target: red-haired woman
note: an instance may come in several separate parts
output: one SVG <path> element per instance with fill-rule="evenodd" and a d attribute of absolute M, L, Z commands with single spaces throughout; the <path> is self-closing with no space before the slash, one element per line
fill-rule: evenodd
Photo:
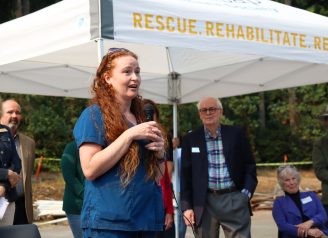
<path fill-rule="evenodd" d="M 163 205 L 161 187 L 159 183 L 161 177 L 160 168 L 163 172 L 164 150 L 164 140 L 160 130 L 154 121 L 147 122 L 143 111 L 141 98 L 138 93 L 141 81 L 140 74 L 140 69 L 137 56 L 131 51 L 120 48 L 112 48 L 103 58 L 98 68 L 92 87 L 93 95 L 92 104 L 83 111 L 74 128 L 74 136 L 79 149 L 82 170 L 86 178 L 84 200 L 81 216 L 83 236 L 95 238 L 133 238 L 137 237 L 148 238 L 153 238 L 156 232 L 163 228 Z"/>

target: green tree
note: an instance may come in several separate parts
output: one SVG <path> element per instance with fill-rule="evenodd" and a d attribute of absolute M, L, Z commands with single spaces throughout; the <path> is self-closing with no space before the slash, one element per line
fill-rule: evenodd
<path fill-rule="evenodd" d="M 23 118 L 22 123 L 19 129 L 22 132 L 32 137 L 36 142 L 36 152 L 37 156 L 54 157 L 60 157 L 66 143 L 73 138 L 72 133 L 73 127 L 77 119 L 87 103 L 87 99 L 81 99 L 58 97 L 28 95 L 16 94 L 8 94 L 2 93 L 0 95 L 2 100 L 13 98 L 19 102 L 22 108 L 22 112 Z"/>
<path fill-rule="evenodd" d="M 38 109 L 34 110 L 34 113 L 29 115 L 29 120 L 33 121 L 33 123 L 29 123 L 27 127 L 27 131 L 33 131 L 33 135 L 35 139 L 37 146 L 37 150 L 36 152 L 39 156 L 42 155 L 46 157 L 59 157 L 63 150 L 64 146 L 67 142 L 71 132 L 69 125 L 67 125 L 64 118 L 55 111 L 52 107 L 48 107 L 42 104 Z"/>
<path fill-rule="evenodd" d="M 57 2 L 62 1 L 60 0 L 0 0 L 0 23 L 4 23 L 5 22 L 25 15 L 41 9 Z"/>

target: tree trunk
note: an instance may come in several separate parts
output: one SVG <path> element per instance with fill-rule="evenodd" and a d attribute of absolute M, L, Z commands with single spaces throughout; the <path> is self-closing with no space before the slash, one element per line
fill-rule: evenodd
<path fill-rule="evenodd" d="M 26 15 L 30 13 L 30 0 L 15 0 L 15 18 L 16 18 Z"/>
<path fill-rule="evenodd" d="M 292 130 L 296 127 L 297 123 L 297 119 L 298 117 L 296 107 L 297 100 L 296 93 L 296 88 L 289 88 L 288 91 L 288 105 L 289 119 L 289 123 L 292 128 Z"/>
<path fill-rule="evenodd" d="M 266 122 L 265 105 L 265 101 L 264 92 L 260 92 L 259 94 L 260 98 L 259 105 L 259 115 L 260 125 L 263 130 L 266 126 Z"/>
<path fill-rule="evenodd" d="M 293 132 L 297 124 L 297 114 L 296 105 L 297 101 L 296 92 L 296 88 L 289 88 L 288 91 L 289 98 L 288 99 L 288 103 L 289 121 L 290 127 L 292 128 L 292 132 Z M 291 0 L 284 0 L 284 3 L 287 5 L 291 6 Z"/>
<path fill-rule="evenodd" d="M 22 11 L 24 15 L 26 15 L 30 13 L 30 0 L 23 0 L 22 7 L 23 10 Z"/>
<path fill-rule="evenodd" d="M 15 0 L 15 18 L 17 18 L 23 16 L 22 8 L 22 4 L 21 0 Z"/>

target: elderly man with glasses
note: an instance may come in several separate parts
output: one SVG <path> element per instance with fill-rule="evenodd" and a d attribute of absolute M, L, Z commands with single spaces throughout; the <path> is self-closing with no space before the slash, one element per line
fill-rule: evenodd
<path fill-rule="evenodd" d="M 256 166 L 250 147 L 243 130 L 239 127 L 223 125 L 219 122 L 223 114 L 223 110 L 221 102 L 217 99 L 213 97 L 205 97 L 198 104 L 199 115 L 204 127 L 195 130 L 186 135 L 183 139 L 182 147 L 181 176 L 181 204 L 184 215 L 186 225 L 194 227 L 199 238 L 219 238 L 219 228 L 222 227 L 226 237 L 250 237 L 251 214 L 250 203 L 249 203 L 257 185 Z"/>
<path fill-rule="evenodd" d="M 327 214 L 328 216 L 328 132 L 328 107 L 327 105 L 326 111 L 318 117 L 322 122 L 324 127 L 326 128 L 326 132 L 324 136 L 314 142 L 313 147 L 312 155 L 313 163 L 314 170 L 317 177 L 321 182 L 322 184 L 322 196 L 321 201 L 323 204 Z"/>

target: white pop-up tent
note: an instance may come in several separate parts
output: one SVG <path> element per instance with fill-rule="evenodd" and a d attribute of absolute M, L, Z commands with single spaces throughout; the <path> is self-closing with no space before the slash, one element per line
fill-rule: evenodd
<path fill-rule="evenodd" d="M 197 101 L 202 97 L 208 95 L 223 97 L 238 95 L 261 91 L 327 82 L 328 78 L 328 18 L 267 0 L 106 0 L 65 0 L 40 11 L 0 25 L 0 91 L 5 92 L 90 98 L 89 88 L 98 63 L 109 47 L 125 47 L 138 54 L 142 73 L 141 95 L 158 103 L 169 103 L 174 105 L 174 137 L 177 131 L 176 114 L 177 104 Z"/>
<path fill-rule="evenodd" d="M 328 18 L 267 0 L 246 0 L 240 1 L 228 0 L 92 0 L 65 0 L 40 11 L 0 25 L 0 91 L 5 92 L 78 97 L 89 97 L 89 87 L 100 58 L 109 47 L 123 47 L 133 50 L 139 55 L 142 74 L 141 94 L 146 98 L 150 98 L 159 103 L 186 103 L 196 101 L 204 95 L 215 95 L 224 97 L 274 89 L 326 82 L 328 70 Z"/>

